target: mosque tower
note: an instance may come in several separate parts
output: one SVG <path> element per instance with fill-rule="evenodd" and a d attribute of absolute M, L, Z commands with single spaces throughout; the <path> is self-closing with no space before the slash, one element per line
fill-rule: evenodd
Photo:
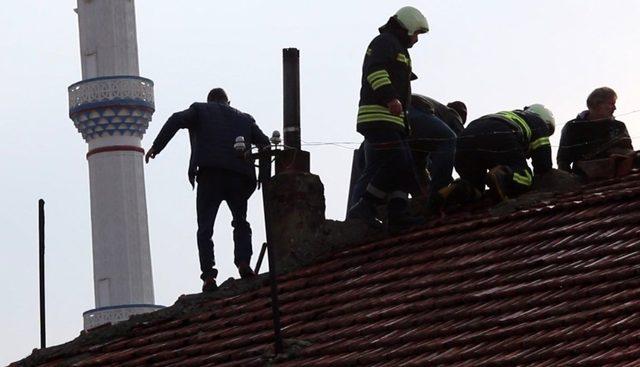
<path fill-rule="evenodd" d="M 93 256 L 95 309 L 83 313 L 85 330 L 104 324 L 127 320 L 131 315 L 153 311 L 162 307 L 154 304 L 154 298 L 143 166 L 143 150 L 141 141 L 154 111 L 153 81 L 139 76 L 134 0 L 78 0 L 76 12 L 78 16 L 82 73 L 82 80 L 69 87 L 69 112 L 76 128 L 88 144 L 87 158 L 89 167 Z"/>

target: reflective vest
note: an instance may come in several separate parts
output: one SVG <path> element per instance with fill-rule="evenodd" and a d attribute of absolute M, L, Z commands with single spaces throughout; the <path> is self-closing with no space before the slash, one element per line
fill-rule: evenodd
<path fill-rule="evenodd" d="M 495 118 L 507 122 L 521 134 L 523 141 L 523 145 L 527 148 L 529 153 L 543 146 L 550 146 L 550 142 L 548 136 L 545 134 L 533 134 L 531 128 L 525 119 L 513 111 L 503 111 L 490 115 L 484 117 L 489 118 Z"/>

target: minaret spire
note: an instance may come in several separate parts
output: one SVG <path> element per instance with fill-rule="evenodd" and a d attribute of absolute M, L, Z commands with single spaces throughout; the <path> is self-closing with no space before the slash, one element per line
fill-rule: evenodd
<path fill-rule="evenodd" d="M 134 0 L 78 0 L 76 11 L 78 15 L 83 80 L 69 87 L 69 101 L 70 117 L 88 145 L 87 159 L 89 164 L 95 303 L 95 309 L 84 313 L 85 330 L 106 323 L 124 321 L 131 315 L 155 310 L 161 307 L 154 305 L 154 298 L 144 181 L 142 139 L 154 111 L 153 81 L 139 76 Z"/>

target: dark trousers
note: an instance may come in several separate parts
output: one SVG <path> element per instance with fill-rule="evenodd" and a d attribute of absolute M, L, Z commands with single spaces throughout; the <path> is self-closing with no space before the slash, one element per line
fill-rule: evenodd
<path fill-rule="evenodd" d="M 255 189 L 255 181 L 244 175 L 231 171 L 220 169 L 205 168 L 199 171 L 197 177 L 197 219 L 198 223 L 197 240 L 201 272 L 201 278 L 204 279 L 215 274 L 214 244 L 212 240 L 213 229 L 218 210 L 222 200 L 226 202 L 232 214 L 233 219 L 231 223 L 233 227 L 234 253 L 234 262 L 237 266 L 241 262 L 249 263 L 252 255 L 251 228 L 246 219 L 247 207 L 247 201 Z"/>
<path fill-rule="evenodd" d="M 453 181 L 452 175 L 456 148 L 456 134 L 448 126 L 448 125 L 432 113 L 427 113 L 415 108 L 411 108 L 408 115 L 412 128 L 412 136 L 410 140 L 410 145 L 414 153 L 414 157 L 419 171 L 424 170 L 425 166 L 429 169 L 431 176 L 430 192 L 435 192 L 448 185 Z"/>
<path fill-rule="evenodd" d="M 428 114 L 416 109 L 412 109 L 409 115 L 415 132 L 420 135 L 413 137 L 409 144 L 411 148 L 407 159 L 412 162 L 413 168 L 407 170 L 411 175 L 406 179 L 413 183 L 408 186 L 412 195 L 420 196 L 425 194 L 424 189 L 429 183 L 426 175 L 425 168 L 430 170 L 432 181 L 428 191 L 433 192 L 446 186 L 453 181 L 452 175 L 456 145 L 456 134 L 441 120 L 432 114 Z M 360 159 L 355 165 L 359 170 L 360 176 L 350 189 L 348 208 L 354 205 L 362 196 L 373 177 L 378 171 L 384 159 L 380 159 L 375 145 L 372 141 L 376 141 L 378 137 L 371 137 L 363 142 L 359 149 L 360 153 L 355 156 Z"/>
<path fill-rule="evenodd" d="M 410 149 L 403 134 L 390 129 L 369 130 L 364 134 L 365 140 L 362 146 L 364 150 L 364 168 L 359 178 L 354 185 L 352 197 L 355 204 L 364 194 L 369 184 L 378 191 L 388 194 L 395 192 L 412 192 L 418 188 Z"/>
<path fill-rule="evenodd" d="M 499 165 L 508 166 L 517 177 L 532 177 L 530 169 L 527 164 L 521 135 L 513 130 L 505 121 L 486 119 L 488 120 L 478 120 L 471 122 L 458 138 L 455 160 L 455 168 L 461 178 L 469 182 L 482 193 L 485 187 L 485 176 L 488 170 Z M 512 194 L 519 194 L 529 189 L 530 185 L 524 185 L 514 181 L 512 177 L 507 191 Z"/>

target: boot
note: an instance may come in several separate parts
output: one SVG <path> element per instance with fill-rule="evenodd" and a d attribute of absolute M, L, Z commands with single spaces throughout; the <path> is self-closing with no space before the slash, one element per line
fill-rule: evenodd
<path fill-rule="evenodd" d="M 508 167 L 503 165 L 500 165 L 493 168 L 486 174 L 485 178 L 485 182 L 495 197 L 502 201 L 509 199 L 508 195 L 510 194 L 511 179 L 514 172 Z"/>
<path fill-rule="evenodd" d="M 455 179 L 452 183 L 433 194 L 430 200 L 429 207 L 434 211 L 441 211 L 450 206 L 458 204 L 460 205 L 479 201 L 482 195 L 480 191 L 474 187 L 467 181 L 460 179 Z"/>
<path fill-rule="evenodd" d="M 386 223 L 387 225 L 387 233 L 392 235 L 411 228 L 422 225 L 426 223 L 425 219 L 421 216 L 413 216 L 409 213 L 407 200 L 403 199 L 390 199 L 388 206 L 388 214 Z"/>
<path fill-rule="evenodd" d="M 382 223 L 377 219 L 377 213 L 376 208 L 373 202 L 367 198 L 363 197 L 350 208 L 347 215 L 346 220 L 361 220 L 368 225 L 371 229 L 382 229 L 383 227 Z"/>
<path fill-rule="evenodd" d="M 453 186 L 452 187 L 448 194 L 447 198 L 447 202 L 450 203 L 463 204 L 472 203 L 480 200 L 483 194 L 468 181 L 461 179 L 457 179 L 449 186 Z"/>

